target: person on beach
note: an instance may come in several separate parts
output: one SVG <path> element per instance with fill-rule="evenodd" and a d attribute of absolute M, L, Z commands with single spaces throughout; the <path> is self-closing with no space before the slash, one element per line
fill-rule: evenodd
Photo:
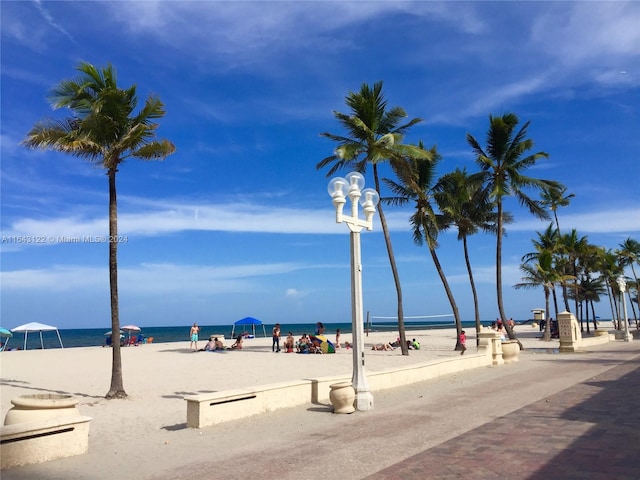
<path fill-rule="evenodd" d="M 420 342 L 419 342 L 414 338 L 412 341 L 412 346 L 414 350 L 419 350 L 421 345 L 420 346 Z"/>
<path fill-rule="evenodd" d="M 217 337 L 214 338 L 215 350 L 224 350 L 225 348 L 223 342 Z"/>
<path fill-rule="evenodd" d="M 190 341 L 191 339 L 190 347 L 192 350 L 197 351 L 198 349 L 197 343 L 198 341 L 198 337 L 200 329 L 196 322 L 194 323 L 190 330 Z"/>
<path fill-rule="evenodd" d="M 280 348 L 280 324 L 278 323 L 277 322 L 273 328 L 272 337 L 272 352 L 276 353 L 281 351 Z"/>
<path fill-rule="evenodd" d="M 336 331 L 335 344 L 335 348 L 336 350 L 341 348 L 340 342 L 340 338 L 341 334 L 340 329 L 337 329 Z"/>
<path fill-rule="evenodd" d="M 241 333 L 237 338 L 235 342 L 230 348 L 233 349 L 242 349 L 243 347 L 243 336 Z"/>
<path fill-rule="evenodd" d="M 381 351 L 387 351 L 394 350 L 394 348 L 389 342 L 382 344 L 377 344 L 372 346 L 372 350 Z"/>
<path fill-rule="evenodd" d="M 211 351 L 215 350 L 215 342 L 214 338 L 216 337 L 211 336 L 209 340 L 203 349 L 198 350 L 201 351 Z"/>
<path fill-rule="evenodd" d="M 466 334 L 464 330 L 462 330 L 459 336 L 459 341 L 461 349 L 461 351 L 460 355 L 463 355 L 467 348 L 466 347 Z"/>
<path fill-rule="evenodd" d="M 497 333 L 500 334 L 500 340 L 504 341 L 506 338 L 503 327 L 502 323 L 499 323 L 497 329 Z"/>
<path fill-rule="evenodd" d="M 305 332 L 300 339 L 298 341 L 296 345 L 297 349 L 297 353 L 308 353 L 309 346 L 311 342 L 307 334 Z"/>
<path fill-rule="evenodd" d="M 322 322 L 317 322 L 316 327 L 315 335 L 324 335 L 325 328 Z"/>
<path fill-rule="evenodd" d="M 287 337 L 286 337 L 284 345 L 285 351 L 287 353 L 293 353 L 294 346 L 295 340 L 292 334 L 292 332 L 289 332 Z"/>

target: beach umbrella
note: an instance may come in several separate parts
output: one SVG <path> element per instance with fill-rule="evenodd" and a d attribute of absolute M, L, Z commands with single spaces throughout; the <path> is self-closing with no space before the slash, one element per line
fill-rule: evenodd
<path fill-rule="evenodd" d="M 320 347 L 321 351 L 324 353 L 335 353 L 335 347 L 332 342 L 327 339 L 324 335 L 310 335 L 310 338 L 313 343 Z"/>
<path fill-rule="evenodd" d="M 135 325 L 126 325 L 121 327 L 121 330 L 127 331 L 128 341 L 130 344 L 132 333 L 133 332 L 139 332 L 141 331 L 140 327 L 139 327 Z"/>
<path fill-rule="evenodd" d="M 8 337 L 12 337 L 13 335 L 11 331 L 2 327 L 0 327 L 0 337 L 7 337 L 7 339 L 4 343 L 3 341 L 2 344 L 0 348 L 0 351 L 4 351 L 8 342 Z"/>
<path fill-rule="evenodd" d="M 129 332 L 133 332 L 133 331 L 137 332 L 141 331 L 141 328 L 135 325 L 125 325 L 127 326 L 122 326 L 121 329 L 122 330 Z"/>
<path fill-rule="evenodd" d="M 109 331 L 104 334 L 106 336 L 110 336 L 112 335 L 112 331 Z M 121 329 L 120 331 L 120 335 L 121 337 L 124 336 L 124 333 Z"/>

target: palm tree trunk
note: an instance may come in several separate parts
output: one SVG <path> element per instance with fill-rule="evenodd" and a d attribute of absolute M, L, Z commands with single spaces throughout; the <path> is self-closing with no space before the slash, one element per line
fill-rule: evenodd
<path fill-rule="evenodd" d="M 476 333 L 476 346 L 479 346 L 479 335 L 482 328 L 480 317 L 478 297 L 473 276 L 470 262 L 468 253 L 467 240 L 466 234 L 463 239 L 463 245 L 465 260 L 469 278 L 473 298 L 474 306 L 475 321 Z"/>
<path fill-rule="evenodd" d="M 551 323 L 551 318 L 549 314 L 550 313 L 549 298 L 550 294 L 549 289 L 546 285 L 542 288 L 544 289 L 545 303 L 545 308 L 547 321 L 545 323 L 545 327 L 542 339 L 542 341 L 550 341 L 551 339 L 550 329 Z M 556 318 L 557 320 L 557 315 Z"/>
<path fill-rule="evenodd" d="M 552 292 L 554 307 L 555 313 L 555 317 L 557 320 L 558 316 L 558 306 L 557 297 L 555 289 L 555 287 L 552 287 Z"/>
<path fill-rule="evenodd" d="M 503 230 L 503 207 L 501 197 L 499 196 L 497 204 L 497 231 L 496 254 L 496 278 L 497 300 L 500 318 L 510 340 L 517 339 L 513 330 L 510 326 L 504 311 L 502 285 L 502 271 L 501 267 L 502 263 L 502 252 Z M 518 341 L 521 349 L 523 348 L 521 343 Z"/>
<path fill-rule="evenodd" d="M 460 318 L 458 308 L 446 278 L 443 271 L 435 250 L 432 245 L 430 240 L 427 239 L 429 250 L 433 261 L 445 290 L 447 296 L 453 312 L 455 320 L 457 333 L 456 344 L 454 350 L 461 350 L 462 346 L 460 343 L 460 335 L 462 331 L 461 319 Z"/>
<path fill-rule="evenodd" d="M 126 398 L 127 396 L 123 386 L 121 356 L 119 311 L 118 288 L 117 249 L 118 244 L 117 211 L 116 180 L 116 165 L 108 169 L 109 187 L 109 262 L 112 338 L 112 371 L 110 391 L 106 394 L 106 398 Z"/>
<path fill-rule="evenodd" d="M 406 340 L 405 325 L 404 323 L 403 310 L 402 291 L 399 277 L 387 224 L 383 211 L 381 203 L 378 206 L 378 210 L 386 246 L 397 293 L 397 312 L 399 336 L 400 338 L 402 355 L 408 356 L 409 352 Z M 377 164 L 373 164 L 373 170 L 375 186 L 378 193 L 380 193 L 380 186 L 377 167 Z"/>

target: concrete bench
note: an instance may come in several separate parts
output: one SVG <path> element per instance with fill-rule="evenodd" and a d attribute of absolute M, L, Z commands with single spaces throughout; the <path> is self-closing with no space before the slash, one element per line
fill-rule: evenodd
<path fill-rule="evenodd" d="M 18 466 L 45 462 L 71 456 L 83 454 L 88 451 L 88 444 L 89 424 L 92 418 L 85 416 L 68 416 L 45 421 L 29 423 L 19 423 L 0 427 L 1 469 Z"/>
<path fill-rule="evenodd" d="M 272 384 L 251 389 L 239 389 L 195 395 L 184 396 L 187 403 L 187 428 L 201 428 L 232 420 L 243 418 L 283 408 L 292 407 L 311 402 L 311 380 L 295 381 Z"/>

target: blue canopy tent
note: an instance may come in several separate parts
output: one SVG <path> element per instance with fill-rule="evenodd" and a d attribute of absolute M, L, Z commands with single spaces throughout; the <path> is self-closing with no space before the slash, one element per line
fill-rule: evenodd
<path fill-rule="evenodd" d="M 250 325 L 252 329 L 253 336 L 255 336 L 256 330 L 256 325 L 262 325 L 263 331 L 264 336 L 266 337 L 266 330 L 262 321 L 252 317 L 246 317 L 242 319 L 235 322 L 234 323 L 232 328 L 231 337 L 235 339 L 235 327 L 242 325 Z"/>

